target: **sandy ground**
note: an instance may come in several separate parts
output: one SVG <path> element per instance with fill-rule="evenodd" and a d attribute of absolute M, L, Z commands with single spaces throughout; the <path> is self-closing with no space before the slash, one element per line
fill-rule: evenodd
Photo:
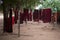
<path fill-rule="evenodd" d="M 3 33 L 3 19 L 1 17 L 0 22 L 0 40 L 60 40 L 60 29 L 59 25 L 56 25 L 55 23 L 55 25 L 51 23 L 43 23 L 41 20 L 40 23 L 36 22 L 28 22 L 28 24 L 23 23 L 23 24 L 20 25 L 20 37 L 18 37 L 18 24 L 14 24 L 13 29 L 13 33 Z"/>

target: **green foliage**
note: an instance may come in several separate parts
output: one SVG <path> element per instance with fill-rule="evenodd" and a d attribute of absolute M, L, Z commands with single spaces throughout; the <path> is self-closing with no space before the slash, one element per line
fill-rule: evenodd
<path fill-rule="evenodd" d="M 0 11 L 4 9 L 3 8 L 1 4 L 0 7 Z"/>
<path fill-rule="evenodd" d="M 53 12 L 54 11 L 60 10 L 60 0 L 45 0 L 42 5 L 43 5 L 44 8 L 51 8 Z"/>
<path fill-rule="evenodd" d="M 40 4 L 40 0 L 4 0 L 5 7 L 6 5 L 7 7 L 11 5 L 13 7 L 17 7 L 17 6 L 21 8 L 33 8 L 37 5 Z"/>
<path fill-rule="evenodd" d="M 11 5 L 12 6 L 16 5 L 18 1 L 16 0 L 4 0 L 4 4 L 7 6 Z"/>
<path fill-rule="evenodd" d="M 25 8 L 32 8 L 39 4 L 40 4 L 40 0 L 20 0 L 20 4 L 19 2 L 20 6 L 20 7 Z"/>

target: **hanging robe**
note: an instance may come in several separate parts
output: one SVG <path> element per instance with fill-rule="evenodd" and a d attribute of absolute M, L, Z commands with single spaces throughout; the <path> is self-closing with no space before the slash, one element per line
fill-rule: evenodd
<path fill-rule="evenodd" d="M 51 22 L 51 9 L 47 8 L 49 9 L 43 9 L 42 15 L 42 19 L 44 23 Z"/>

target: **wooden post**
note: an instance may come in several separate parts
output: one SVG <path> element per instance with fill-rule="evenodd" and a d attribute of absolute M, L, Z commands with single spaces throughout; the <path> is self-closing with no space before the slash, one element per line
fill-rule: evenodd
<path fill-rule="evenodd" d="M 18 37 L 20 37 L 20 11 L 19 9 L 18 16 Z"/>

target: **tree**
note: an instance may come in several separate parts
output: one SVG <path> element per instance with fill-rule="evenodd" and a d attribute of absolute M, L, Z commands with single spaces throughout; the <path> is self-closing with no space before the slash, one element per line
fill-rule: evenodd
<path fill-rule="evenodd" d="M 7 29 L 8 25 L 7 27 L 8 23 L 8 13 L 9 9 L 15 5 L 16 1 L 17 0 L 3 0 L 3 9 L 4 19 L 4 23 L 3 32 L 7 32 Z M 12 15 L 12 11 L 11 13 L 10 17 Z M 12 23 L 11 22 L 11 24 L 12 24 Z"/>
<path fill-rule="evenodd" d="M 42 4 L 44 8 L 51 8 L 53 12 L 59 10 L 60 10 L 60 6 L 59 8 L 60 4 L 60 1 L 58 0 L 45 0 Z"/>
<path fill-rule="evenodd" d="M 15 8 L 14 7 L 18 8 L 18 10 L 21 8 L 33 8 L 40 3 L 40 0 L 3 0 L 3 8 L 4 20 L 4 28 L 3 26 L 4 30 L 3 29 L 4 33 L 6 31 L 6 27 L 8 23 L 7 20 L 8 17 L 8 13 L 9 9 L 13 8 L 11 7 Z"/>

